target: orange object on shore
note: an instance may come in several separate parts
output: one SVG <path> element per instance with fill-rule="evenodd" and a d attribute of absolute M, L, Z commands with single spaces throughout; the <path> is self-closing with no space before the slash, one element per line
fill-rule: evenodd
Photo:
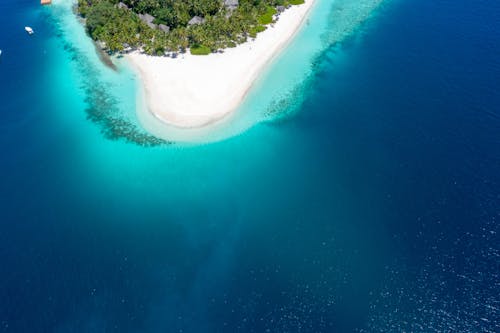
<path fill-rule="evenodd" d="M 51 1 L 53 0 L 41 0 L 41 5 L 46 5 L 51 4 Z"/>

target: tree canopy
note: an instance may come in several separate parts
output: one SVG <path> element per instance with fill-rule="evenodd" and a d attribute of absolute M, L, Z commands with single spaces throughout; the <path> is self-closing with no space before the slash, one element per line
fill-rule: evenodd
<path fill-rule="evenodd" d="M 236 45 L 246 41 L 248 37 L 255 37 L 257 33 L 265 30 L 265 25 L 272 23 L 277 12 L 276 6 L 287 6 L 299 0 L 147 0 L 78 0 L 78 12 L 85 20 L 86 27 L 89 34 L 93 39 L 101 41 L 110 53 L 118 52 L 128 48 L 140 49 L 149 54 L 156 55 L 163 55 L 167 52 L 183 52 L 189 48 L 200 54 L 205 54 Z M 164 25 L 159 30 L 159 24 Z"/>

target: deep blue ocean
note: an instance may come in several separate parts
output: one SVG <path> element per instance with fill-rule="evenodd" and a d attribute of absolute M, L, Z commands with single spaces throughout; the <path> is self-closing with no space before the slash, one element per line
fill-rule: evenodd
<path fill-rule="evenodd" d="M 237 136 L 209 144 L 144 146 L 118 136 L 106 116 L 95 112 L 97 102 L 107 110 L 121 101 L 107 98 L 105 86 L 73 78 L 89 75 L 81 56 L 65 40 L 50 7 L 40 8 L 38 0 L 1 0 L 0 5 L 0 135 L 0 332 L 280 332 L 500 332 L 500 2 L 496 0 L 457 1 L 447 0 L 387 0 L 347 38 L 326 48 L 315 62 L 315 71 L 299 110 L 278 121 L 260 123 Z M 37 32 L 29 37 L 22 28 L 29 23 Z"/>

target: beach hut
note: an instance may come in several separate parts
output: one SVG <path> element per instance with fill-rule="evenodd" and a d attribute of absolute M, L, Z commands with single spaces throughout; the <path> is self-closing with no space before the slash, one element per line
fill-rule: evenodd
<path fill-rule="evenodd" d="M 188 25 L 192 25 L 201 24 L 205 22 L 205 19 L 201 17 L 197 16 L 194 16 L 188 23 Z"/>
<path fill-rule="evenodd" d="M 155 17 L 149 14 L 140 14 L 138 15 L 140 19 L 140 20 L 147 24 L 150 28 L 155 29 L 156 29 L 157 26 L 152 22 L 155 20 Z"/>
<path fill-rule="evenodd" d="M 232 11 L 236 9 L 237 8 L 239 4 L 239 0 L 224 0 L 224 5 L 228 10 Z"/>
<path fill-rule="evenodd" d="M 226 9 L 227 10 L 225 15 L 227 19 L 228 18 L 231 17 L 233 13 L 237 8 L 239 5 L 239 0 L 224 0 L 223 2 Z"/>
<path fill-rule="evenodd" d="M 47 5 L 51 4 L 51 1 L 53 0 L 41 0 L 41 5 Z"/>
<path fill-rule="evenodd" d="M 168 33 L 170 31 L 170 27 L 166 25 L 162 24 L 159 24 L 158 27 L 158 29 L 166 33 Z"/>
<path fill-rule="evenodd" d="M 124 9 L 128 10 L 129 9 L 127 5 L 122 2 L 119 2 L 116 6 L 117 8 Z"/>

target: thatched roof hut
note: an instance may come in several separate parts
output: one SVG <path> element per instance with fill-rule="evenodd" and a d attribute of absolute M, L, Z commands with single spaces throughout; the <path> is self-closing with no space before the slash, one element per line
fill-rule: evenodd
<path fill-rule="evenodd" d="M 205 19 L 199 16 L 194 16 L 188 23 L 188 25 L 190 25 L 203 24 L 205 21 Z"/>
<path fill-rule="evenodd" d="M 170 27 L 166 25 L 162 24 L 159 24 L 158 27 L 158 29 L 166 33 L 168 33 L 170 31 Z"/>
<path fill-rule="evenodd" d="M 127 10 L 129 9 L 127 5 L 122 2 L 120 2 L 115 6 L 118 8 L 123 9 L 127 9 Z"/>
<path fill-rule="evenodd" d="M 139 17 L 141 21 L 142 21 L 146 24 L 153 29 L 156 29 L 157 26 L 152 22 L 155 20 L 155 19 L 156 18 L 149 14 L 138 14 Z"/>
<path fill-rule="evenodd" d="M 239 4 L 239 0 L 224 0 L 224 5 L 227 9 L 231 10 L 231 11 L 236 9 L 237 8 Z"/>

